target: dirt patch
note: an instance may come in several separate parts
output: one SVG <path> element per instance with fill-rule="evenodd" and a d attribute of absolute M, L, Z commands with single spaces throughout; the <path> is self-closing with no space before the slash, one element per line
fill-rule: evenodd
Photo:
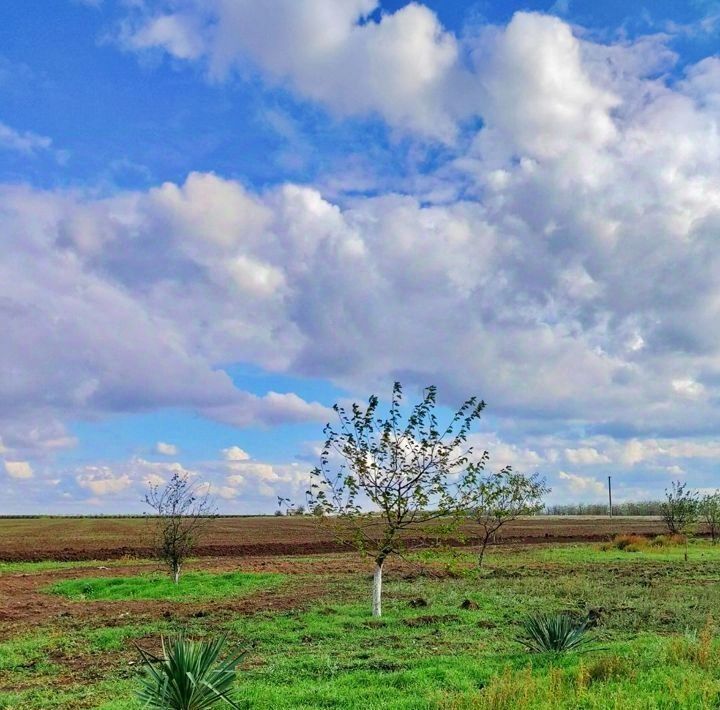
<path fill-rule="evenodd" d="M 210 615 L 214 619 L 261 612 L 283 612 L 304 608 L 327 592 L 331 580 L 350 574 L 365 574 L 370 577 L 371 564 L 357 554 L 344 553 L 304 559 L 272 557 L 206 558 L 195 561 L 188 567 L 188 571 L 227 572 L 234 571 L 280 573 L 289 576 L 287 583 L 277 588 L 255 591 L 251 595 L 207 601 L 123 600 L 101 601 L 75 601 L 43 591 L 49 586 L 62 580 L 95 577 L 118 577 L 165 572 L 154 563 L 138 562 L 109 567 L 103 565 L 30 573 L 8 573 L 0 575 L 0 640 L 52 621 L 69 628 L 76 626 L 108 627 L 147 622 L 162 618 L 180 622 L 185 619 L 199 619 Z M 386 580 L 402 580 L 416 573 L 418 565 L 399 559 L 387 562 Z M 442 577 L 442 568 L 434 571 Z"/>
<path fill-rule="evenodd" d="M 283 612 L 304 607 L 326 592 L 326 581 L 319 575 L 315 579 L 311 576 L 280 587 L 257 591 L 248 596 L 232 597 L 210 601 L 122 600 L 114 601 L 75 601 L 43 591 L 49 586 L 61 580 L 88 577 L 110 577 L 135 575 L 154 570 L 150 565 L 129 565 L 118 568 L 78 568 L 27 574 L 0 574 L 0 640 L 25 632 L 30 628 L 56 622 L 67 628 L 80 627 L 113 627 L 135 623 L 150 622 L 161 618 L 177 621 L 208 616 L 219 618 L 263 612 Z M 270 567 L 261 560 L 243 560 L 242 571 L 271 571 L 289 574 L 300 572 L 297 565 L 282 562 Z M 238 569 L 239 565 L 224 559 L 219 561 L 207 560 L 193 568 L 219 572 Z M 331 569 L 336 566 L 331 563 L 317 566 L 323 569 Z"/>

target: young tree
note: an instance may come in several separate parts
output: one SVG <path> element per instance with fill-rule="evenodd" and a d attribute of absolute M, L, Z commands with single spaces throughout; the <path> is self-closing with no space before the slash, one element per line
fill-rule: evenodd
<path fill-rule="evenodd" d="M 700 499 L 699 508 L 700 516 L 706 524 L 710 532 L 712 544 L 716 544 L 717 536 L 720 529 L 720 491 L 716 489 L 715 493 L 707 494 Z"/>
<path fill-rule="evenodd" d="M 673 481 L 670 488 L 665 490 L 666 499 L 661 506 L 662 516 L 670 534 L 685 534 L 689 532 L 693 524 L 697 521 L 699 502 L 697 492 L 687 489 L 687 484 L 679 481 Z"/>
<path fill-rule="evenodd" d="M 324 430 L 326 438 L 319 466 L 312 471 L 312 484 L 308 494 L 309 509 L 325 513 L 319 518 L 332 528 L 338 538 L 353 545 L 363 553 L 372 555 L 375 563 L 372 607 L 374 616 L 381 616 L 382 573 L 385 560 L 393 554 L 401 554 L 404 548 L 403 534 L 410 530 L 421 533 L 434 525 L 437 533 L 438 520 L 455 514 L 458 510 L 457 485 L 453 479 L 465 469 L 472 451 L 466 444 L 470 427 L 480 416 L 485 404 L 474 397 L 467 400 L 457 411 L 446 428 L 439 428 L 436 413 L 436 387 L 427 387 L 421 400 L 403 417 L 401 384 L 395 382 L 388 415 L 382 417 L 377 396 L 371 396 L 366 408 L 353 404 L 350 412 L 335 404 L 339 425 L 336 429 L 329 423 Z"/>
<path fill-rule="evenodd" d="M 149 484 L 149 489 L 145 497 L 146 504 L 153 510 L 156 517 L 155 546 L 157 558 L 168 567 L 175 583 L 179 581 L 182 566 L 194 547 L 200 534 L 216 511 L 207 493 L 200 493 L 190 480 L 185 472 L 175 472 L 165 485 Z"/>
<path fill-rule="evenodd" d="M 480 551 L 478 557 L 478 569 L 482 568 L 485 551 L 489 543 L 494 540 L 501 526 L 522 516 L 536 514 L 543 509 L 542 499 L 550 490 L 538 474 L 529 475 L 513 471 L 509 466 L 496 473 L 483 475 L 482 463 L 469 465 L 462 487 L 462 496 L 466 509 L 465 514 L 470 521 L 480 527 L 481 535 Z"/>

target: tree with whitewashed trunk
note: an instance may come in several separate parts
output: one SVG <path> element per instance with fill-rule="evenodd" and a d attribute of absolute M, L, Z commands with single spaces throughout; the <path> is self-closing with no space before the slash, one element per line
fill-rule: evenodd
<path fill-rule="evenodd" d="M 543 510 L 543 498 L 550 490 L 543 479 L 537 474 L 525 474 L 513 471 L 509 465 L 498 472 L 486 474 L 484 470 L 485 460 L 478 462 L 470 463 L 461 484 L 461 498 L 466 508 L 464 515 L 471 528 L 475 526 L 480 528 L 480 549 L 478 555 L 478 570 L 482 568 L 485 552 L 489 544 L 496 539 L 497 534 L 504 525 L 522 516 L 533 515 Z"/>
<path fill-rule="evenodd" d="M 479 418 L 485 403 L 473 397 L 464 402 L 444 429 L 439 426 L 436 414 L 436 387 L 424 389 L 422 400 L 404 414 L 401 384 L 395 382 L 388 414 L 382 415 L 378 398 L 371 395 L 366 408 L 354 403 L 349 411 L 335 404 L 338 426 L 327 425 L 324 431 L 326 438 L 318 466 L 311 473 L 311 487 L 307 494 L 309 509 L 322 511 L 321 520 L 332 529 L 336 537 L 372 557 L 375 563 L 372 610 L 374 616 L 381 616 L 383 566 L 388 557 L 402 553 L 410 535 L 439 534 L 456 520 L 461 504 L 458 498 L 459 481 L 472 455 L 472 448 L 466 444 L 472 423 Z"/>
<path fill-rule="evenodd" d="M 209 497 L 208 491 L 202 492 L 192 483 L 187 472 L 176 471 L 165 484 L 148 483 L 149 489 L 145 496 L 145 502 L 153 510 L 154 536 L 154 547 L 157 558 L 168 567 L 175 584 L 179 583 L 182 566 L 193 550 L 203 530 L 215 514 L 214 506 Z"/>

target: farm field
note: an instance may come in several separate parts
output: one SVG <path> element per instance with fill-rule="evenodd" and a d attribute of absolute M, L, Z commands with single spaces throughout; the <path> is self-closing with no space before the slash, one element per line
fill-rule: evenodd
<path fill-rule="evenodd" d="M 133 696 L 138 686 L 139 659 L 135 645 L 158 652 L 160 636 L 182 630 L 196 638 L 228 634 L 228 650 L 246 649 L 236 690 L 241 708 L 385 708 L 408 710 L 439 708 L 712 708 L 720 703 L 720 646 L 714 623 L 720 616 L 720 549 L 703 540 L 690 542 L 686 562 L 684 546 L 642 546 L 636 553 L 599 543 L 505 544 L 491 549 L 483 573 L 476 572 L 473 549 L 427 550 L 387 562 L 383 618 L 370 617 L 371 562 L 353 553 L 207 557 L 193 561 L 176 589 L 151 561 L 117 560 L 106 562 L 0 562 L 0 707 L 29 709 L 74 708 L 139 709 Z M 594 619 L 591 644 L 580 653 L 528 653 L 517 640 L 525 615 L 536 612 L 567 611 Z"/>
<path fill-rule="evenodd" d="M 144 557 L 150 554 L 147 520 L 140 518 L 49 518 L 0 518 L 0 560 L 26 561 L 115 559 L 125 557 Z M 308 554 L 343 550 L 312 516 L 294 517 L 258 517 L 219 518 L 213 521 L 196 552 L 200 556 L 219 556 Z M 577 516 L 539 516 L 515 521 L 503 528 L 502 539 L 509 542 L 530 542 L 544 540 L 567 541 L 586 541 L 603 540 L 615 533 L 659 534 L 664 526 L 658 517 L 617 517 L 611 520 L 605 517 Z M 466 527 L 462 532 L 471 538 L 478 532 Z"/>

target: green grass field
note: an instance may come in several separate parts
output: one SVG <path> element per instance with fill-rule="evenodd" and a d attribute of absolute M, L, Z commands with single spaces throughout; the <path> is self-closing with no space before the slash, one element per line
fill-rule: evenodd
<path fill-rule="evenodd" d="M 212 574 L 201 572 L 191 572 L 183 576 L 181 584 L 176 584 L 166 575 L 67 580 L 50 586 L 47 591 L 64 596 L 74 600 L 149 600 L 194 601 L 210 600 L 248 594 L 257 589 L 276 585 L 282 580 L 282 576 L 277 574 L 246 574 L 239 572 L 220 574 Z"/>
<path fill-rule="evenodd" d="M 534 546 L 518 550 L 499 548 L 488 556 L 487 570 L 480 575 L 473 569 L 474 557 L 467 551 L 418 554 L 401 575 L 389 569 L 383 619 L 373 620 L 369 614 L 370 571 L 313 571 L 323 559 L 303 558 L 308 571 L 286 575 L 189 573 L 175 592 L 156 577 L 131 577 L 118 584 L 114 578 L 62 580 L 46 592 L 50 598 L 65 594 L 79 606 L 101 598 L 118 607 L 111 623 L 94 624 L 91 615 L 80 623 L 54 617 L 35 629 L 14 635 L 0 644 L 0 708 L 72 708 L 134 709 L 138 669 L 133 642 L 151 643 L 180 626 L 195 637 L 227 633 L 231 650 L 248 648 L 237 687 L 237 699 L 246 708 L 336 708 L 417 710 L 435 708 L 644 708 L 716 708 L 720 703 L 720 645 L 713 619 L 720 619 L 720 548 L 701 541 L 690 545 L 687 563 L 682 546 L 638 551 L 603 550 L 597 545 Z M 529 612 L 563 610 L 599 615 L 591 646 L 580 654 L 529 654 L 517 640 L 521 621 Z M 134 621 L 122 605 L 138 599 L 172 599 L 174 607 L 228 594 L 229 582 L 245 600 L 272 590 L 298 599 L 296 608 L 252 613 L 230 613 L 225 608 L 176 621 L 162 617 Z M 322 594 L 307 600 L 302 590 L 322 584 Z M 39 567 L 27 563 L 21 573 L 39 576 Z M 422 575 L 422 565 L 445 576 Z M 419 598 L 428 604 L 419 609 L 409 603 Z M 473 602 L 472 609 L 460 608 L 465 599 Z M 1 575 L 18 574 L 17 566 Z"/>

